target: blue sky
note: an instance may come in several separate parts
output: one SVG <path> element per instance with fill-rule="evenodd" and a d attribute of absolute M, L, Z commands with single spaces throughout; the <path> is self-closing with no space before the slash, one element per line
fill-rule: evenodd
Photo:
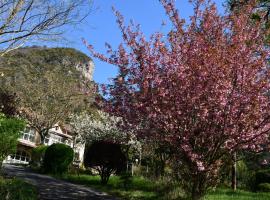
<path fill-rule="evenodd" d="M 163 21 L 168 22 L 167 16 L 166 16 L 164 11 L 158 0 L 94 0 L 93 10 L 84 23 L 79 26 L 74 27 L 65 34 L 69 41 L 65 46 L 75 48 L 89 55 L 87 48 L 81 43 L 81 38 L 85 38 L 88 42 L 93 45 L 98 52 L 105 52 L 104 44 L 107 42 L 113 46 L 111 47 L 117 47 L 122 40 L 121 38 L 121 34 L 115 21 L 115 17 L 111 8 L 113 6 L 122 13 L 127 23 L 131 18 L 135 23 L 139 23 L 144 33 L 148 36 L 157 31 L 167 32 L 170 29 L 169 22 L 165 28 L 161 25 Z M 102 62 L 96 59 L 93 59 L 95 64 L 94 80 L 98 83 L 108 83 L 109 79 L 115 76 L 117 72 L 116 67 Z M 193 12 L 193 6 L 186 0 L 176 0 L 176 5 L 179 10 L 181 17 L 185 18 L 187 19 Z M 223 0 L 216 0 L 219 11 L 222 11 Z M 64 46 L 61 43 L 57 46 Z"/>

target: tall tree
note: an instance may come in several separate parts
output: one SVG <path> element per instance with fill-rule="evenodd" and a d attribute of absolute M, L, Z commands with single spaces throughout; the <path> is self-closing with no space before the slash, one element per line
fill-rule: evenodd
<path fill-rule="evenodd" d="M 69 115 L 75 112 L 78 112 L 91 105 L 91 100 L 95 95 L 93 81 L 88 77 L 93 77 L 89 74 L 83 75 L 87 72 L 92 73 L 91 59 L 83 54 L 72 49 L 67 49 L 57 48 L 53 49 L 33 48 L 27 48 L 25 49 L 20 49 L 4 56 L 1 60 L 2 62 L 0 66 L 10 71 L 6 75 L 1 78 L 3 84 L 2 86 L 15 93 L 20 99 L 20 115 L 26 119 L 28 124 L 38 132 L 41 138 L 41 143 L 43 143 L 45 138 L 48 134 L 50 129 L 54 127 L 59 122 L 65 122 Z"/>
<path fill-rule="evenodd" d="M 106 62 L 116 65 L 119 70 L 119 74 L 112 84 L 103 87 L 107 97 L 107 103 L 104 107 L 107 111 L 123 118 L 127 129 L 132 129 L 136 131 L 138 136 L 170 144 L 174 151 L 175 166 L 176 172 L 175 176 L 179 177 L 188 196 L 195 200 L 201 199 L 206 192 L 208 188 L 216 184 L 218 179 L 218 172 L 226 154 L 232 154 L 241 149 L 259 150 L 260 144 L 268 141 L 268 133 L 270 129 L 269 100 L 267 93 L 270 89 L 269 80 L 269 68 L 267 60 L 269 56 L 269 48 L 265 48 L 264 42 L 267 29 L 261 29 L 262 24 L 259 20 L 255 23 L 250 20 L 250 12 L 255 8 L 250 4 L 246 5 L 237 13 L 226 13 L 221 16 L 218 12 L 215 5 L 208 1 L 194 0 L 194 14 L 190 18 L 190 23 L 186 24 L 180 17 L 173 0 L 160 0 L 174 27 L 166 37 L 161 33 L 155 33 L 148 41 L 140 30 L 132 25 L 125 26 L 123 18 L 120 13 L 116 12 L 117 19 L 124 41 L 116 51 L 109 49 L 110 56 L 99 54 L 89 44 L 89 49 L 92 55 Z"/>
<path fill-rule="evenodd" d="M 100 111 L 89 113 L 84 112 L 77 114 L 72 114 L 69 122 L 73 129 L 76 135 L 75 143 L 80 142 L 88 145 L 94 142 L 101 141 L 112 142 L 121 145 L 123 149 L 127 159 L 129 159 L 129 155 L 133 152 L 132 154 L 139 154 L 140 156 L 141 150 L 141 143 L 137 139 L 134 133 L 125 131 L 121 128 L 119 128 L 119 125 L 122 124 L 122 119 L 109 114 L 99 110 Z M 128 163 L 127 164 L 127 170 L 128 168 Z M 129 160 L 125 160 L 128 162 Z"/>
<path fill-rule="evenodd" d="M 35 39 L 41 40 L 54 40 L 60 37 L 67 25 L 74 25 L 80 23 L 89 13 L 91 0 L 57 0 L 59 1 L 51 0 L 0 0 L 0 37 L 1 35 L 0 43 L 1 51 L 0 55 L 2 55 L 9 51 L 13 50 L 22 46 L 27 42 L 31 40 L 32 43 Z"/>

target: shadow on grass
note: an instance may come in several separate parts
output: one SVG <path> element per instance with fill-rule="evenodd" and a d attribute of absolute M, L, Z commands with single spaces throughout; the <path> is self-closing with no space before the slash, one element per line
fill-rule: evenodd
<path fill-rule="evenodd" d="M 132 181 L 129 183 L 128 187 L 125 187 L 122 180 L 117 176 L 112 176 L 109 181 L 107 185 L 100 184 L 100 179 L 98 176 L 80 175 L 81 176 L 73 175 L 68 175 L 62 178 L 68 181 L 79 184 L 85 185 L 121 198 L 121 199 L 132 200 L 167 200 L 180 199 L 179 195 L 183 197 L 183 192 L 180 188 L 175 185 L 169 184 L 165 184 L 161 182 L 154 182 L 141 177 L 132 177 Z M 209 192 L 204 199 L 207 200 L 270 200 L 270 193 L 255 193 L 247 191 L 242 190 L 238 190 L 235 192 L 228 188 L 219 188 L 214 191 L 209 191 Z"/>
<path fill-rule="evenodd" d="M 61 178 L 70 182 L 85 185 L 96 189 L 102 191 L 109 193 L 109 194 L 117 196 L 122 198 L 123 199 L 131 199 L 138 200 L 136 199 L 154 200 L 158 200 L 165 199 L 164 196 L 164 189 L 166 189 L 166 187 L 162 184 L 153 182 L 145 179 L 141 177 L 133 177 L 131 181 L 128 185 L 124 185 L 123 181 L 117 176 L 111 176 L 107 185 L 101 185 L 99 176 L 79 175 L 81 176 L 75 175 L 66 175 Z"/>

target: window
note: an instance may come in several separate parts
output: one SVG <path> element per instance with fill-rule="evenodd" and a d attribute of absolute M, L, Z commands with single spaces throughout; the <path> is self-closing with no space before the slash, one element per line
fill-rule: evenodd
<path fill-rule="evenodd" d="M 75 151 L 74 158 L 75 161 L 79 161 L 80 159 L 80 155 L 77 151 L 76 153 Z"/>
<path fill-rule="evenodd" d="M 54 143 L 64 143 L 64 140 L 66 140 L 62 137 L 58 135 L 52 134 L 50 134 L 51 143 L 53 144 Z"/>
<path fill-rule="evenodd" d="M 66 139 L 65 144 L 71 147 L 72 147 L 72 140 L 68 139 Z"/>
<path fill-rule="evenodd" d="M 13 163 L 25 163 L 25 164 L 29 162 L 30 161 L 30 157 L 28 153 L 23 150 L 17 150 L 16 154 L 11 155 L 10 157 L 10 161 Z"/>
<path fill-rule="evenodd" d="M 46 137 L 45 135 L 44 144 L 49 145 L 49 143 L 50 135 L 47 135 Z"/>
<path fill-rule="evenodd" d="M 45 137 L 44 144 L 49 145 L 56 143 L 61 143 L 66 144 L 70 146 L 72 146 L 72 140 L 69 139 L 65 137 L 58 135 L 56 132 L 52 132 L 51 130 L 50 134 Z"/>
<path fill-rule="evenodd" d="M 35 130 L 30 128 L 31 127 L 26 127 L 24 131 L 22 133 L 21 139 L 26 140 L 31 142 L 35 142 Z"/>

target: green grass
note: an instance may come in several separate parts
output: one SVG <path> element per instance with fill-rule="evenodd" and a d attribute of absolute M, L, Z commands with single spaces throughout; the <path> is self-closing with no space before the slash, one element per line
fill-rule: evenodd
<path fill-rule="evenodd" d="M 10 200 L 37 200 L 37 191 L 35 187 L 34 186 L 19 179 L 13 178 L 15 179 L 3 179 L 1 176 L 0 178 L 0 199 Z"/>
<path fill-rule="evenodd" d="M 120 178 L 116 176 L 112 176 L 109 181 L 108 185 L 100 185 L 100 179 L 98 176 L 82 175 L 67 175 L 61 178 L 71 182 L 88 186 L 107 193 L 121 198 L 121 199 L 130 200 L 171 200 L 176 199 L 177 194 L 181 194 L 181 190 L 177 189 L 171 191 L 172 185 L 166 184 L 159 182 L 153 182 L 144 178 L 140 177 L 133 177 L 132 181 L 127 189 L 125 189 L 123 183 Z M 208 193 L 204 199 L 205 200 L 270 200 L 270 193 L 254 193 L 242 190 L 235 192 L 229 189 L 222 189 L 220 188 L 216 190 Z"/>
<path fill-rule="evenodd" d="M 211 192 L 206 196 L 205 200 L 270 200 L 270 193 L 262 193 L 260 192 L 256 193 L 242 190 L 238 190 L 235 192 L 229 189 L 218 189 L 215 191 Z"/>
<path fill-rule="evenodd" d="M 66 176 L 62 178 L 71 182 L 84 185 L 89 186 L 98 190 L 101 191 L 105 192 L 114 196 L 121 197 L 121 199 L 136 200 L 142 199 L 149 200 L 155 200 L 162 199 L 161 196 L 161 192 L 163 189 L 163 185 L 156 183 L 154 183 L 141 177 L 133 177 L 131 182 L 127 188 L 125 188 L 123 183 L 119 177 L 118 176 L 114 176 L 110 177 L 110 179 L 107 185 L 101 185 L 99 176 L 79 175 L 81 176 L 73 175 L 66 175 Z"/>

